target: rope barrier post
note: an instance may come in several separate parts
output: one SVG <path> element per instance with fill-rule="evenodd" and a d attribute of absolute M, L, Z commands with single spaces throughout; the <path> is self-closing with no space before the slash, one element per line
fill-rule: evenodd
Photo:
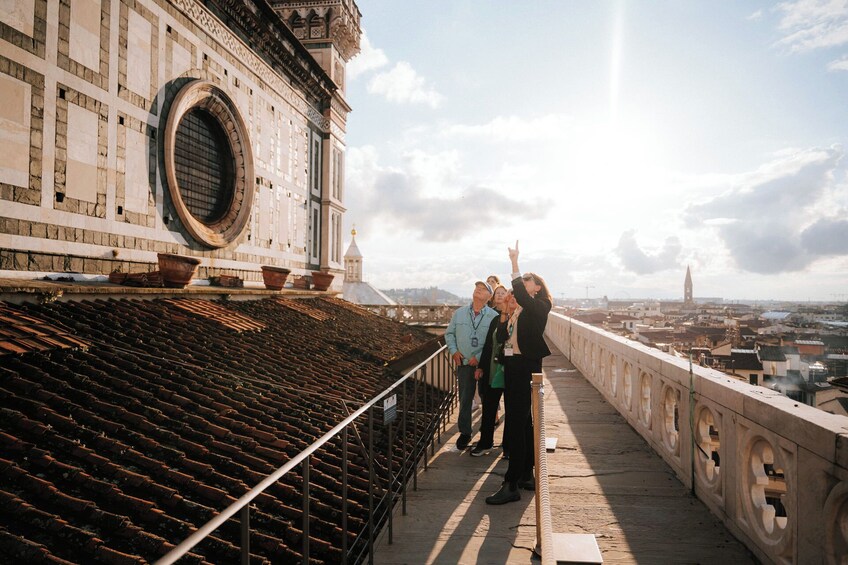
<path fill-rule="evenodd" d="M 545 423 L 544 418 L 544 373 L 534 373 L 532 377 L 531 388 L 535 456 L 536 518 L 536 530 L 537 538 L 535 552 L 540 555 L 543 565 L 556 564 L 553 553 L 553 538 L 547 468 Z"/>

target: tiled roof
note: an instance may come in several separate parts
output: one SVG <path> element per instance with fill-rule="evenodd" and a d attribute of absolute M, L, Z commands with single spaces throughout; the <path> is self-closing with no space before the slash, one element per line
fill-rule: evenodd
<path fill-rule="evenodd" d="M 0 303 L 0 356 L 8 354 L 18 354 L 33 351 L 46 351 L 56 349 L 81 348 L 88 347 L 88 343 L 71 335 L 68 331 L 55 327 L 39 317 L 30 315 L 11 305 Z"/>
<path fill-rule="evenodd" d="M 327 316 L 322 322 L 273 299 L 214 303 L 187 299 L 147 301 L 118 300 L 25 305 L 16 315 L 3 317 L 0 328 L 7 331 L 20 316 L 47 323 L 92 345 L 87 349 L 58 349 L 0 356 L 0 562 L 145 563 L 156 559 L 396 379 L 385 365 L 433 340 L 425 331 L 350 310 L 333 299 L 306 299 L 299 305 Z M 257 499 L 251 511 L 254 562 L 301 562 L 301 474 L 291 472 Z M 315 561 L 338 562 L 341 556 L 340 445 L 338 440 L 313 455 L 311 471 L 311 550 Z M 360 531 L 367 518 L 367 463 L 358 440 L 351 440 L 349 521 L 351 533 Z M 180 562 L 238 563 L 238 524 L 230 522 Z M 265 328 L 241 332 L 221 320 L 251 321 Z M 375 445 L 383 441 L 382 430 L 375 430 Z M 384 469 L 388 462 L 380 455 L 376 468 Z"/>
<path fill-rule="evenodd" d="M 758 358 L 756 352 L 752 350 L 732 349 L 731 352 L 731 358 L 734 370 L 753 370 L 760 371 L 763 369 L 762 364 Z"/>
<path fill-rule="evenodd" d="M 785 362 L 786 358 L 780 346 L 761 345 L 759 348 L 759 357 L 761 361 Z"/>

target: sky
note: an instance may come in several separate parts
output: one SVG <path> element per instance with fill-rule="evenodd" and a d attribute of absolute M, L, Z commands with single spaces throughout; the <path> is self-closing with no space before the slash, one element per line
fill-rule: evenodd
<path fill-rule="evenodd" d="M 353 108 L 347 122 L 345 249 L 355 224 L 365 279 L 380 289 L 435 286 L 469 297 L 475 281 L 490 274 L 509 277 L 508 248 L 519 242 L 519 268 L 544 276 L 555 298 L 682 299 L 686 267 L 691 267 L 695 297 L 845 302 L 848 290 L 848 0 L 743 1 L 604 0 L 435 0 L 428 2 L 356 0 L 362 15 L 361 53 L 348 63 L 346 99 Z"/>

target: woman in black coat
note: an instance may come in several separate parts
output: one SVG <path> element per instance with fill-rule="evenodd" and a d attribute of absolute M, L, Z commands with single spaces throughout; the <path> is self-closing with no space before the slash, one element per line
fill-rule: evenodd
<path fill-rule="evenodd" d="M 518 241 L 514 249 L 508 249 L 512 267 L 512 282 L 513 292 L 519 307 L 506 323 L 498 326 L 498 338 L 504 345 L 503 359 L 505 371 L 506 432 L 510 453 L 509 465 L 502 486 L 498 492 L 486 498 L 487 504 L 502 504 L 520 500 L 519 486 L 528 490 L 534 490 L 535 486 L 533 475 L 533 438 L 531 408 L 531 374 L 541 372 L 543 358 L 551 354 L 543 336 L 548 315 L 552 307 L 552 297 L 543 278 L 533 272 L 521 275 L 518 265 Z"/>

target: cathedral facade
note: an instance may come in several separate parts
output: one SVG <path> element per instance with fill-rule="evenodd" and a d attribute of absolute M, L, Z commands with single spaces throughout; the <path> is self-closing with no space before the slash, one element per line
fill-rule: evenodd
<path fill-rule="evenodd" d="M 261 264 L 285 267 L 298 274 L 320 269 L 335 272 L 338 287 L 343 283 L 342 236 L 344 185 L 345 121 L 350 108 L 345 101 L 345 65 L 359 50 L 361 14 L 353 1 L 175 0 L 18 0 L 0 13 L 0 126 L 0 276 L 22 278 L 60 273 L 82 278 L 153 269 L 159 252 L 200 258 L 199 278 L 225 273 L 259 281 Z"/>

